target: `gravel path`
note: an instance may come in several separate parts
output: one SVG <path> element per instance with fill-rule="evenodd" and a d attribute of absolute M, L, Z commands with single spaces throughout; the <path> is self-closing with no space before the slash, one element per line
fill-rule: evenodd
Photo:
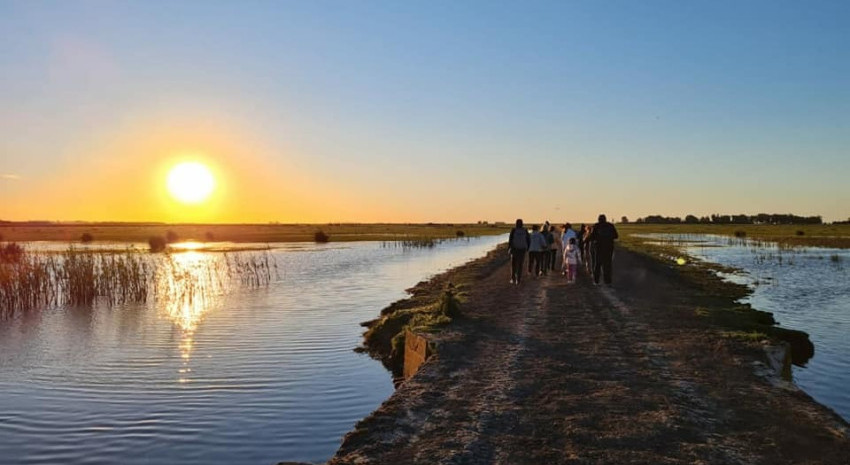
<path fill-rule="evenodd" d="M 695 316 L 689 297 L 690 290 L 661 267 L 628 252 L 619 251 L 614 288 L 593 286 L 586 275 L 570 286 L 559 274 L 529 280 L 518 286 L 509 285 L 506 263 L 474 286 L 463 308 L 465 316 L 435 336 L 439 352 L 380 408 L 348 434 L 331 464 L 560 464 L 608 463 L 703 464 L 850 463 L 850 444 L 845 423 L 796 389 L 753 374 L 763 362 L 761 353 L 720 338 Z"/>

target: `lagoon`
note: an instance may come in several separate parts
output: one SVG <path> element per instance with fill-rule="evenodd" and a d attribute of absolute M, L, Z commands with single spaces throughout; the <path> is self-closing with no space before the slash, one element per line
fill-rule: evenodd
<path fill-rule="evenodd" d="M 155 298 L 147 302 L 109 306 L 102 302 L 83 307 L 64 306 L 20 312 L 0 325 L 0 463 L 19 464 L 157 464 L 276 463 L 281 460 L 325 461 L 336 451 L 342 436 L 393 392 L 392 379 L 380 363 L 352 350 L 362 342 L 360 322 L 377 317 L 381 308 L 406 295 L 403 290 L 430 276 L 480 256 L 506 239 L 503 235 L 440 242 L 429 248 L 401 247 L 392 243 L 370 242 L 317 244 L 297 243 L 274 245 L 265 252 L 231 252 L 268 254 L 276 270 L 267 286 L 254 288 L 223 282 L 204 270 L 221 259 L 221 252 L 190 251 L 172 254 L 186 282 L 165 286 L 171 293 L 192 281 L 205 290 L 203 297 Z M 40 242 L 29 247 L 48 252 L 66 245 Z M 161 258 L 151 257 L 156 266 L 164 266 Z"/>
<path fill-rule="evenodd" d="M 696 258 L 736 269 L 737 272 L 722 274 L 724 278 L 750 286 L 752 293 L 742 301 L 756 309 L 772 312 L 779 325 L 807 332 L 815 348 L 815 353 L 805 366 L 793 366 L 794 383 L 821 403 L 833 409 L 846 420 L 850 421 L 850 392 L 846 388 L 850 383 L 850 338 L 846 337 L 850 329 L 850 249 L 790 246 L 756 240 L 716 235 L 692 234 L 652 234 L 645 236 L 681 247 L 683 251 Z"/>

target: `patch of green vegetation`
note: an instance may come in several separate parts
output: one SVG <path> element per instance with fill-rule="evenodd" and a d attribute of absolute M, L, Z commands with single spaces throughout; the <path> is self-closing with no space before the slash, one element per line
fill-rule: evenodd
<path fill-rule="evenodd" d="M 396 377 L 402 374 L 404 355 L 404 339 L 405 329 L 414 332 L 432 332 L 451 322 L 453 318 L 460 316 L 460 302 L 453 285 L 450 283 L 442 293 L 438 301 L 427 305 L 400 310 L 386 314 L 378 320 L 374 321 L 364 335 L 364 344 L 370 351 L 386 355 L 381 358 L 387 368 L 391 370 Z"/>
<path fill-rule="evenodd" d="M 810 246 L 844 248 L 850 248 L 850 224 L 791 225 L 691 224 L 640 224 L 631 223 L 616 225 L 622 237 L 634 234 L 651 234 L 655 233 L 670 234 L 711 234 L 753 239 L 772 242 L 788 246 Z"/>
<path fill-rule="evenodd" d="M 719 265 L 701 261 L 685 253 L 673 243 L 650 244 L 651 239 L 642 238 L 631 235 L 624 235 L 620 245 L 634 252 L 648 257 L 669 267 L 691 287 L 697 292 L 694 296 L 699 305 L 695 312 L 697 316 L 704 318 L 712 325 L 721 329 L 721 334 L 764 334 L 768 338 L 788 343 L 791 349 L 791 357 L 794 364 L 802 366 L 814 355 L 814 347 L 806 332 L 778 327 L 772 313 L 758 310 L 738 301 L 752 293 L 747 286 L 727 281 L 718 276 L 718 272 L 732 272 L 737 270 Z M 676 265 L 679 261 L 673 261 L 677 258 L 684 258 L 684 265 Z M 751 341 L 757 340 L 753 337 L 740 339 Z"/>
<path fill-rule="evenodd" d="M 740 340 L 748 342 L 759 342 L 768 339 L 768 335 L 764 333 L 757 331 L 744 331 L 739 330 L 735 331 L 721 331 L 721 336 L 732 339 Z"/>
<path fill-rule="evenodd" d="M 396 376 L 400 376 L 403 370 L 404 354 L 405 330 L 421 333 L 426 332 L 437 332 L 456 319 L 462 317 L 462 308 L 465 297 L 464 290 L 497 268 L 507 260 L 506 245 L 502 244 L 486 256 L 436 276 L 430 280 L 421 282 L 409 290 L 411 297 L 396 302 L 382 310 L 378 319 L 363 323 L 368 328 L 364 335 L 364 351 L 378 359 Z"/>

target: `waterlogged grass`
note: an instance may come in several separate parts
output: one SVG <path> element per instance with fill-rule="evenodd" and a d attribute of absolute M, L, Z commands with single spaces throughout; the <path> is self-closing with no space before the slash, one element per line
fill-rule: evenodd
<path fill-rule="evenodd" d="M 436 300 L 428 299 L 429 303 L 422 305 L 389 312 L 377 320 L 370 322 L 371 326 L 364 334 L 364 344 L 373 353 L 386 354 L 383 358 L 386 367 L 391 370 L 394 376 L 400 376 L 403 370 L 405 335 L 405 329 L 414 332 L 431 332 L 447 324 L 460 315 L 462 298 L 457 291 L 452 283 L 448 283 L 445 288 Z"/>
<path fill-rule="evenodd" d="M 776 326 L 772 313 L 758 310 L 738 301 L 752 292 L 746 285 L 726 281 L 718 274 L 738 271 L 731 268 L 703 261 L 687 254 L 683 249 L 689 243 L 672 241 L 658 243 L 653 239 L 627 233 L 622 235 L 619 245 L 669 266 L 697 293 L 695 297 L 700 304 L 695 310 L 696 315 L 705 319 L 720 330 L 721 334 L 750 342 L 761 341 L 754 335 L 764 335 L 768 339 L 786 342 L 791 350 L 792 363 L 803 366 L 814 354 L 814 346 L 805 332 Z M 648 232 L 640 230 L 641 235 Z"/>
<path fill-rule="evenodd" d="M 220 292 L 232 283 L 251 288 L 267 286 L 277 274 L 277 266 L 268 253 L 240 253 L 206 254 L 204 259 L 187 260 L 190 254 L 201 255 L 194 252 L 158 254 L 154 255 L 131 248 L 116 252 L 88 251 L 70 247 L 62 253 L 31 253 L 16 245 L 12 247 L 5 245 L 1 249 L 15 252 L 0 254 L 0 315 L 7 317 L 19 312 L 66 305 L 89 306 L 98 303 L 117 305 L 128 303 L 143 303 L 150 299 L 177 299 L 191 300 L 204 297 L 211 292 Z"/>
<path fill-rule="evenodd" d="M 362 324 L 368 328 L 364 335 L 364 350 L 382 362 L 396 377 L 402 376 L 404 357 L 405 330 L 419 333 L 437 331 L 458 318 L 462 318 L 465 292 L 479 280 L 506 261 L 505 244 L 486 256 L 422 282 L 408 290 L 410 297 L 396 302 L 383 309 L 379 318 Z M 493 253 L 504 258 L 494 261 Z"/>
<path fill-rule="evenodd" d="M 322 224 L 233 224 L 229 225 L 215 224 L 152 224 L 106 223 L 76 224 L 48 223 L 39 224 L 23 223 L 1 223 L 0 235 L 8 241 L 76 241 L 84 234 L 88 234 L 97 241 L 145 243 L 152 237 L 164 238 L 171 234 L 180 240 L 265 243 L 270 242 L 312 242 L 316 240 L 316 232 L 321 231 L 330 242 L 371 240 L 382 241 L 440 239 L 500 234 L 510 231 L 511 224 L 408 224 L 362 224 L 344 223 Z"/>
<path fill-rule="evenodd" d="M 677 224 L 666 225 L 658 224 L 618 224 L 617 228 L 622 236 L 659 233 L 666 234 L 711 234 L 767 241 L 789 246 L 808 246 L 846 248 L 850 248 L 850 225 L 846 224 L 824 225 L 745 225 Z"/>

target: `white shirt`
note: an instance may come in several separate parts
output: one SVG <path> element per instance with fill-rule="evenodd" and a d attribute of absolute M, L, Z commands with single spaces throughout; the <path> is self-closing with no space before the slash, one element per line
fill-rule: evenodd
<path fill-rule="evenodd" d="M 581 262 L 580 255 L 579 251 L 576 245 L 570 245 L 565 249 L 564 258 L 566 263 L 572 265 L 576 265 Z"/>

